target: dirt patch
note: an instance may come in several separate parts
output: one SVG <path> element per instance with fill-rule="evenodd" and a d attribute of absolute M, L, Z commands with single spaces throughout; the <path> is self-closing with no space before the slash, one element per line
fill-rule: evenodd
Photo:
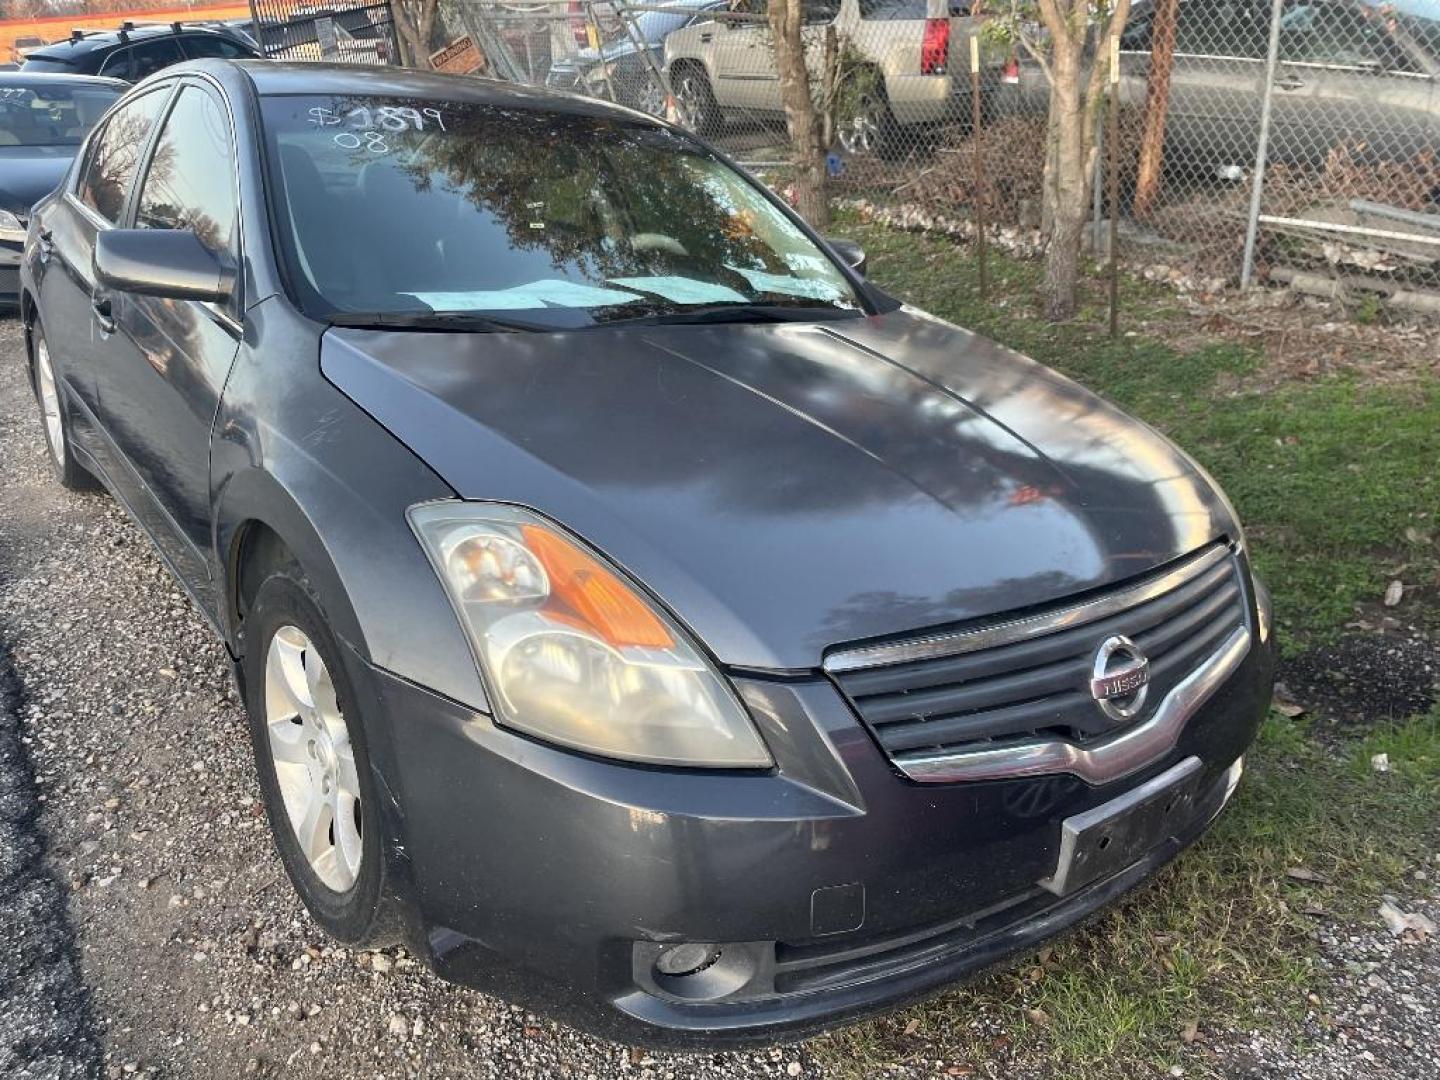
<path fill-rule="evenodd" d="M 1344 728 L 1370 727 L 1380 722 L 1405 719 L 1427 712 L 1440 697 L 1440 646 L 1422 631 L 1412 630 L 1405 634 L 1386 635 L 1369 633 L 1348 635 L 1335 642 L 1282 662 L 1281 675 L 1285 696 L 1331 723 Z"/>

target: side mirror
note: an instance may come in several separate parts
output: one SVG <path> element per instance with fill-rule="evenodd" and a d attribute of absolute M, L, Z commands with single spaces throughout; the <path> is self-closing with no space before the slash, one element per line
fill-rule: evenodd
<path fill-rule="evenodd" d="M 862 246 L 854 241 L 836 238 L 827 238 L 827 242 L 836 255 L 860 276 L 865 277 L 867 265 L 867 256 Z"/>
<path fill-rule="evenodd" d="M 94 269 L 98 283 L 107 289 L 170 299 L 221 302 L 230 296 L 234 287 L 234 276 L 191 230 L 109 229 L 97 233 L 94 257 Z"/>

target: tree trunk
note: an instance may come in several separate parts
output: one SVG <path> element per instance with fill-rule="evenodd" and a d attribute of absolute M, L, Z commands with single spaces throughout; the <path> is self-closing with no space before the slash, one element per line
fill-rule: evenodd
<path fill-rule="evenodd" d="M 1139 218 L 1149 217 L 1159 193 L 1164 161 L 1164 143 L 1175 48 L 1178 0 L 1157 0 L 1152 23 L 1152 48 L 1148 81 L 1147 99 L 1139 161 L 1134 213 Z"/>
<path fill-rule="evenodd" d="M 438 0 L 397 0 L 392 5 L 392 15 L 404 60 L 409 66 L 422 69 L 428 69 L 432 37 L 438 12 Z"/>
<path fill-rule="evenodd" d="M 794 163 L 797 210 L 816 229 L 828 227 L 830 217 L 826 186 L 825 154 L 821 136 L 821 126 L 810 84 L 802 33 L 802 0 L 771 0 L 767 12 Z"/>
<path fill-rule="evenodd" d="M 1073 41 L 1055 41 L 1052 68 L 1050 151 L 1045 165 L 1043 218 L 1050 224 L 1042 298 L 1046 316 L 1054 322 L 1072 318 L 1076 311 L 1080 245 L 1089 202 L 1092 158 L 1086 110 L 1081 87 L 1081 44 Z"/>

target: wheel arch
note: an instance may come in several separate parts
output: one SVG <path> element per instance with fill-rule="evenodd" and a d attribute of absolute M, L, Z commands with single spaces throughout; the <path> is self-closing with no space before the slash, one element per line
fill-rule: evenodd
<path fill-rule="evenodd" d="M 232 476 L 216 498 L 216 551 L 222 553 L 219 614 L 226 641 L 235 657 L 245 655 L 244 619 L 267 572 L 289 563 L 297 565 L 317 592 L 319 603 L 334 634 L 368 660 L 369 654 L 363 630 L 329 550 L 313 521 L 297 500 L 273 475 L 255 468 Z"/>

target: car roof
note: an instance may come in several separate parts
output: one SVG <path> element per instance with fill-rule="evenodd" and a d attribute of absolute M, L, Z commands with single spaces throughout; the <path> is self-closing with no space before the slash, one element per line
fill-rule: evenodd
<path fill-rule="evenodd" d="M 75 57 L 163 36 L 190 35 L 212 35 L 234 40 L 234 35 L 224 28 L 181 23 L 178 30 L 171 24 L 138 25 L 128 30 L 117 29 L 87 32 L 79 39 L 69 38 L 32 51 L 26 56 L 31 58 L 64 62 Z"/>
<path fill-rule="evenodd" d="M 130 90 L 130 84 L 122 80 L 109 77 L 62 72 L 17 71 L 0 71 L 0 86 L 19 88 L 27 86 L 57 85 L 90 86 L 114 89 L 122 92 Z"/>
<path fill-rule="evenodd" d="M 431 98 L 509 108 L 549 111 L 580 116 L 641 118 L 643 114 L 589 97 L 470 75 L 452 75 L 401 68 L 299 61 L 285 62 L 251 59 L 230 61 L 195 61 L 165 69 L 171 75 L 187 70 L 214 70 L 215 64 L 244 70 L 260 96 L 301 95 L 350 95 Z"/>

